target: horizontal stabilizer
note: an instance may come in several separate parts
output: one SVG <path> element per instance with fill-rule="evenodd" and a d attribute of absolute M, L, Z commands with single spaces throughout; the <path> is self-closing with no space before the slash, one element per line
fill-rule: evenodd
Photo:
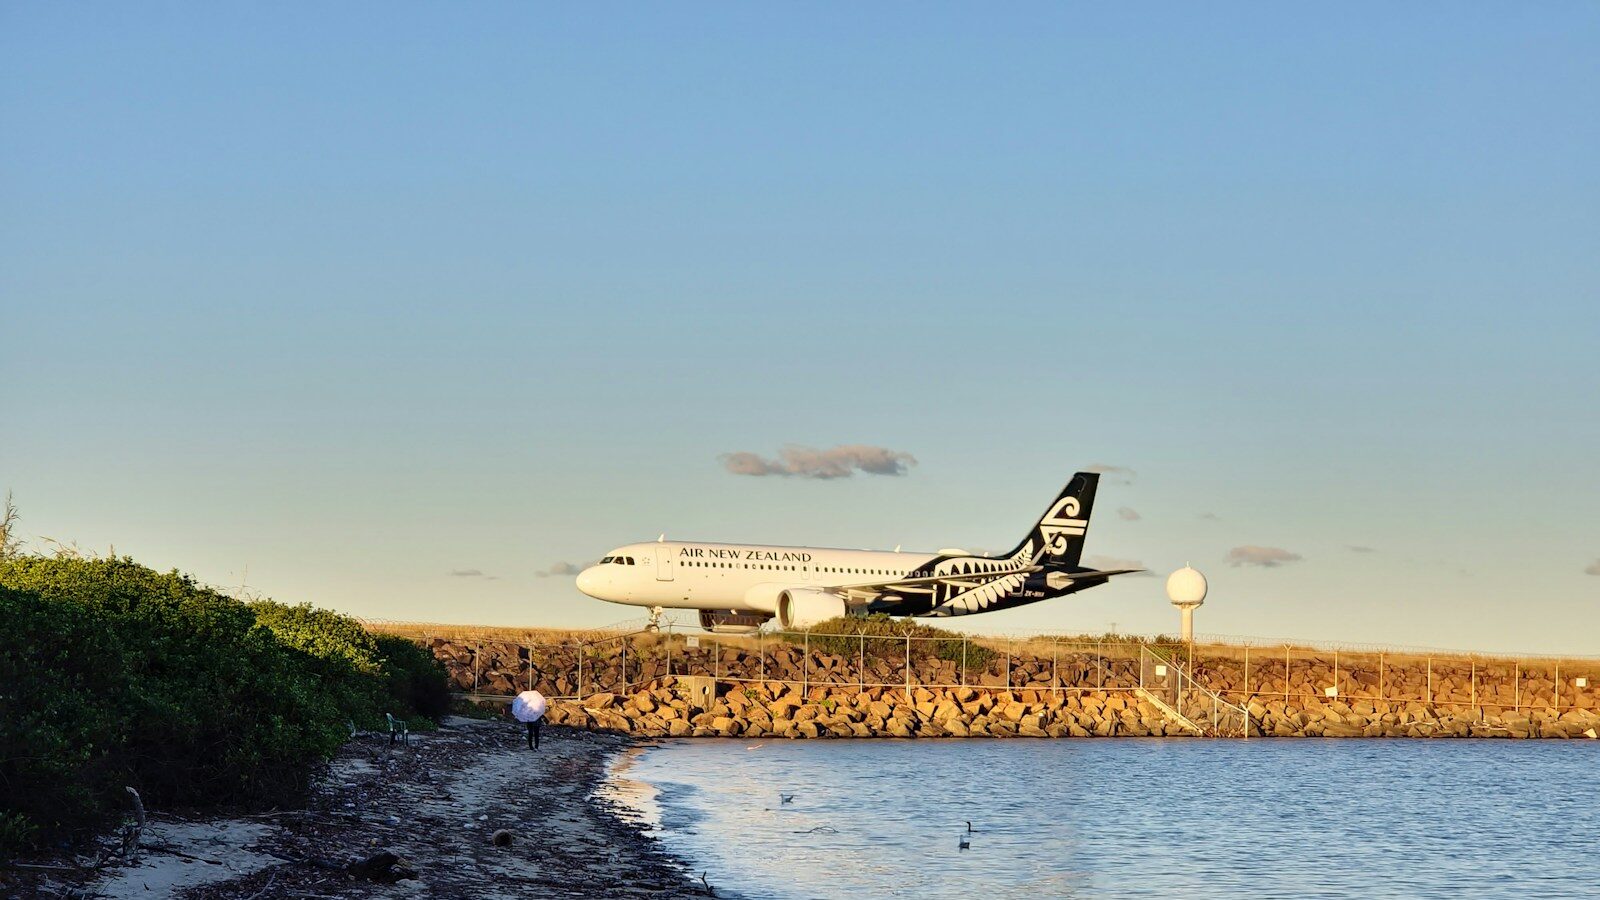
<path fill-rule="evenodd" d="M 1072 580 L 1083 580 L 1105 578 L 1117 575 L 1139 573 L 1149 571 L 1144 569 L 1116 569 L 1112 570 L 1090 570 L 1066 573 Z"/>

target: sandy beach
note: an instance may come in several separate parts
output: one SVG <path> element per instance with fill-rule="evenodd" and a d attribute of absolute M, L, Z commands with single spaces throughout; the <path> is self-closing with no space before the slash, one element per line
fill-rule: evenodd
<path fill-rule="evenodd" d="M 152 810 L 137 864 L 113 864 L 94 873 L 10 872 L 0 884 L 0 894 L 28 896 L 234 898 L 315 897 L 706 897 L 706 888 L 658 849 L 653 839 L 597 792 L 614 754 L 638 743 L 626 737 L 547 726 L 539 752 L 527 750 L 518 725 L 451 717 L 437 732 L 413 735 L 409 744 L 390 745 L 387 735 L 361 735 L 349 742 L 326 770 L 302 808 L 228 818 L 181 818 Z"/>

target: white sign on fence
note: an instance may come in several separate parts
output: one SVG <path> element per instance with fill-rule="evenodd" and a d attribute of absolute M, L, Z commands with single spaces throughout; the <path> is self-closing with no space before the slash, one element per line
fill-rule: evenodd
<path fill-rule="evenodd" d="M 690 649 L 698 648 L 699 644 L 699 637 L 691 635 L 686 637 L 685 646 Z"/>

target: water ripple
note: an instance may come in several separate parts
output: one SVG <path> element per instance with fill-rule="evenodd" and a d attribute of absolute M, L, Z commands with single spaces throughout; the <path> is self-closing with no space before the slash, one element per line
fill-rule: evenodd
<path fill-rule="evenodd" d="M 642 755 L 627 775 L 657 787 L 650 816 L 669 851 L 710 872 L 713 883 L 752 898 L 873 896 L 960 897 L 1240 896 L 1435 898 L 1600 896 L 1600 819 L 1593 785 L 1600 744 L 1577 742 L 1310 740 L 1250 741 L 1098 739 L 1043 741 L 769 741 L 752 751 L 741 741 L 671 741 Z M 971 850 L 957 849 L 971 820 Z"/>

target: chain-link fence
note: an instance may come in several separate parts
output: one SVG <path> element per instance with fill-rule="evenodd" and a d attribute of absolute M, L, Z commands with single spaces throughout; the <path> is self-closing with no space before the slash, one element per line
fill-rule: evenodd
<path fill-rule="evenodd" d="M 532 688 L 554 698 L 580 699 L 602 692 L 623 693 L 665 676 L 703 676 L 730 683 L 780 683 L 801 689 L 853 687 L 865 691 L 970 688 L 1054 693 L 1171 691 L 1162 677 L 1183 685 L 1171 699 L 1176 712 L 1202 704 L 1208 716 L 1276 701 L 1299 706 L 1318 703 L 1421 704 L 1467 709 L 1600 709 L 1600 660 L 1589 658 L 1508 658 L 1466 655 L 1218 644 L 1155 643 L 1136 639 L 1002 638 L 963 636 L 832 634 L 805 631 L 728 635 L 671 627 L 657 632 L 642 630 L 547 643 L 499 641 L 470 637 L 422 638 L 445 664 L 456 689 L 464 693 L 507 696 Z M 1171 667 L 1158 678 L 1155 666 Z"/>

